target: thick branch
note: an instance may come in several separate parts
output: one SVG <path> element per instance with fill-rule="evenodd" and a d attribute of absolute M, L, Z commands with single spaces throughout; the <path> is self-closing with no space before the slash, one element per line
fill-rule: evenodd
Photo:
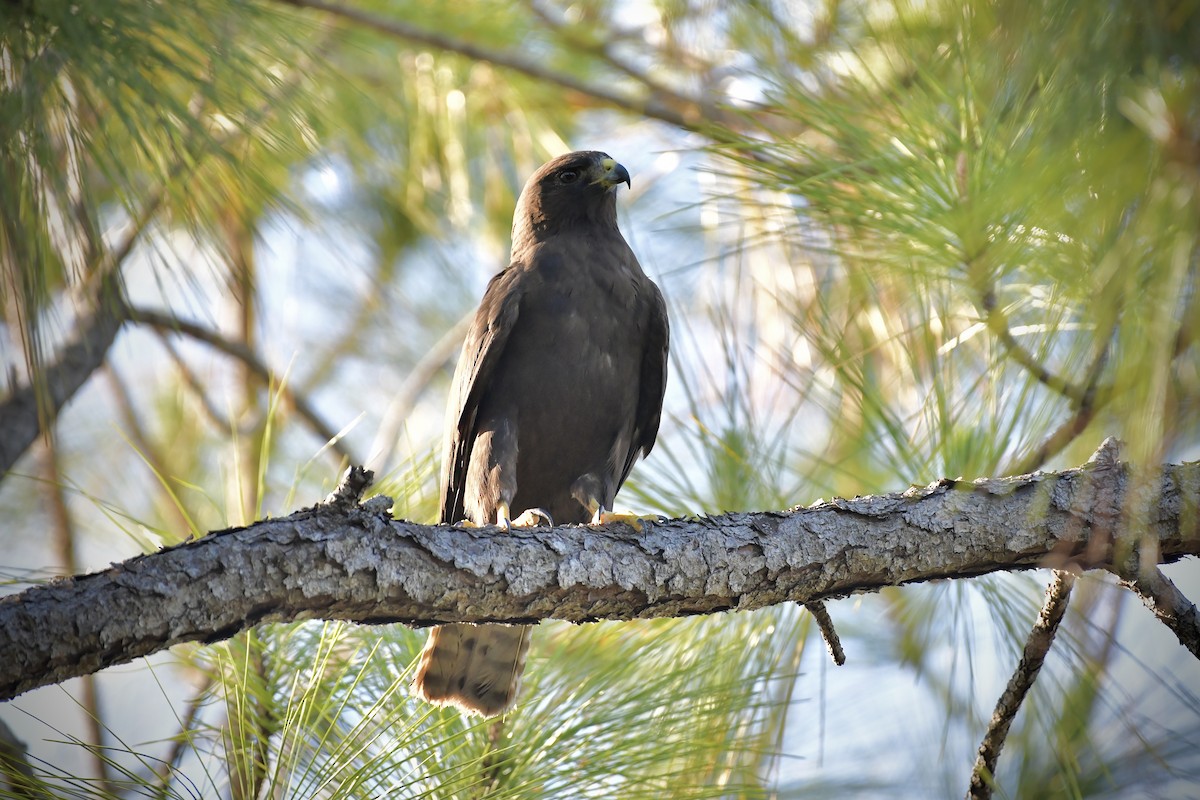
<path fill-rule="evenodd" d="M 510 531 L 418 525 L 389 518 L 386 497 L 360 505 L 332 504 L 226 531 L 118 564 L 104 572 L 63 580 L 0 599 L 0 698 L 131 660 L 183 641 L 219 641 L 260 622 L 320 618 L 427 625 L 442 622 L 532 622 L 550 617 L 574 622 L 672 616 L 758 608 L 786 601 L 802 603 L 911 582 L 1029 568 L 1088 556 L 1088 566 L 1107 564 L 1125 506 L 1133 505 L 1162 562 L 1200 553 L 1200 524 L 1193 512 L 1200 502 L 1200 463 L 1164 467 L 1159 481 L 1131 483 L 1125 465 L 1091 464 L 1072 470 L 974 482 L 945 480 L 916 491 L 823 503 L 786 512 L 742 513 L 648 524 L 640 535 L 623 526 L 535 528 Z"/>

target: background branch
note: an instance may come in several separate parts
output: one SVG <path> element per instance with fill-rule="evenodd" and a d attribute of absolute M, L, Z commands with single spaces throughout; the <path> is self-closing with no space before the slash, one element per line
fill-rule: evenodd
<path fill-rule="evenodd" d="M 210 329 L 165 313 L 139 307 L 129 309 L 129 319 L 161 331 L 183 334 L 202 342 L 242 363 L 250 373 L 270 387 L 277 378 L 255 351 L 243 342 L 233 341 Z M 328 444 L 330 450 L 337 455 L 338 460 L 356 461 L 340 434 L 328 425 L 319 415 L 303 395 L 294 392 L 285 384 L 280 383 L 279 390 L 283 398 L 309 426 L 318 437 Z"/>
<path fill-rule="evenodd" d="M 652 95 L 640 98 L 581 80 L 519 54 L 480 45 L 347 5 L 316 0 L 277 0 L 283 4 L 320 11 L 377 32 L 415 44 L 453 53 L 517 72 L 538 81 L 575 92 L 608 106 L 642 115 L 689 131 L 700 132 L 701 128 L 716 121 L 707 119 L 705 115 L 712 110 L 710 105 L 671 94 L 669 103 Z"/>
<path fill-rule="evenodd" d="M 74 325 L 75 333 L 53 364 L 38 365 L 29 384 L 16 387 L 0 405 L 0 476 L 6 473 L 42 432 L 48 431 L 61 410 L 93 373 L 106 361 L 110 347 L 127 318 L 125 300 L 119 288 L 119 270 L 166 203 L 169 188 L 189 179 L 207 158 L 216 155 L 260 129 L 305 75 L 304 65 L 298 65 L 281 84 L 272 102 L 264 103 L 248 117 L 248 124 L 221 135 L 199 141 L 196 151 L 176 158 L 168 169 L 163 183 L 148 191 L 117 242 L 103 251 L 98 245 L 93 225 L 81 207 L 73 208 L 73 216 L 84 219 L 85 245 L 89 261 L 83 272 L 87 277 L 77 291 L 91 307 Z M 23 269 L 44 269 L 44 264 L 25 264 Z"/>
<path fill-rule="evenodd" d="M 418 400 L 438 373 L 452 365 L 452 361 L 458 354 L 475 311 L 471 311 L 460 318 L 414 365 L 393 397 L 382 417 L 370 451 L 367 466 L 375 470 L 386 471 L 391 464 L 396 445 L 400 441 L 404 422 L 411 416 Z"/>
<path fill-rule="evenodd" d="M 103 363 L 124 319 L 116 300 L 108 301 L 101 299 L 90 313 L 78 323 L 73 340 L 61 350 L 55 363 L 42 367 L 34 380 L 15 389 L 0 405 L 0 476 L 7 472 L 43 431 L 48 429 L 61 410 L 98 367 Z"/>
<path fill-rule="evenodd" d="M 613 30 L 595 31 L 585 33 L 545 7 L 537 0 L 528 3 L 531 12 L 566 44 L 572 52 L 587 53 L 647 88 L 653 96 L 665 99 L 671 107 L 693 110 L 691 116 L 716 121 L 723 119 L 723 112 L 709 101 L 690 98 L 627 62 L 615 53 L 611 43 L 619 37 Z M 687 74 L 698 76 L 711 71 L 711 65 L 689 64 Z M 722 123 L 728 125 L 730 121 L 726 120 Z"/>

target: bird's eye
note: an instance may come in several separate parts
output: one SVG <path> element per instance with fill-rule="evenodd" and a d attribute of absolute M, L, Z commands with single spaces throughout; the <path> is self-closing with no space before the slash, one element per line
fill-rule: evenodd
<path fill-rule="evenodd" d="M 575 170 L 568 170 L 570 169 L 561 171 L 558 175 L 559 181 L 562 183 L 571 183 L 577 180 L 579 176 L 579 172 Z"/>

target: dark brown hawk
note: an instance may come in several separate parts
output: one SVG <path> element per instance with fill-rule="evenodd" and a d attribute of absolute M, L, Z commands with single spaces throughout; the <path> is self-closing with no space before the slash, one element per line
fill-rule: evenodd
<path fill-rule="evenodd" d="M 603 152 L 583 151 L 560 156 L 538 169 L 524 187 L 513 218 L 511 264 L 491 279 L 467 336 L 455 375 L 448 409 L 441 488 L 441 521 L 507 526 L 547 515 L 557 524 L 610 520 L 614 498 L 638 457 L 650 451 L 657 435 L 667 373 L 668 323 L 662 294 L 644 272 L 617 227 L 616 187 L 631 183 L 627 170 Z M 413 686 L 428 701 L 488 716 L 502 713 L 514 702 L 530 638 L 530 626 L 454 624 L 432 629 Z M 512 509 L 541 511 L 511 520 Z"/>

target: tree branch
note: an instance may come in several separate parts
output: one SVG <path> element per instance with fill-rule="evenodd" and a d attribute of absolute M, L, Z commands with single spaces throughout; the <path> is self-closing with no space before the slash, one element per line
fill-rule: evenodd
<path fill-rule="evenodd" d="M 825 604 L 823 601 L 815 600 L 803 604 L 804 608 L 812 615 L 824 642 L 831 659 L 836 665 L 841 666 L 845 664 L 846 658 L 841 642 Z"/>
<path fill-rule="evenodd" d="M 1151 612 L 1176 635 L 1180 643 L 1200 659 L 1200 615 L 1195 604 L 1191 602 L 1173 582 L 1155 566 L 1132 574 L 1121 574 L 1120 584 L 1136 593 Z"/>
<path fill-rule="evenodd" d="M 1009 326 L 1007 316 L 998 306 L 993 294 L 989 292 L 983 298 L 984 322 L 989 331 L 1000 340 L 1008 355 L 1042 384 L 1072 401 L 1078 407 L 1083 407 L 1085 403 L 1085 390 L 1077 384 L 1051 371 L 1017 341 Z"/>
<path fill-rule="evenodd" d="M 1046 592 L 1046 599 L 1024 647 L 1020 661 L 998 701 L 986 734 L 980 745 L 967 793 L 968 800 L 985 800 L 992 797 L 996 764 L 1011 725 L 1026 696 L 1033 686 L 1053 642 L 1068 605 L 1075 579 L 1074 573 L 1067 570 L 1055 570 Z"/>
<path fill-rule="evenodd" d="M 588 54 L 644 86 L 653 96 L 664 99 L 669 107 L 687 109 L 683 117 L 693 120 L 702 118 L 730 126 L 730 121 L 725 119 L 721 109 L 708 100 L 688 97 L 627 62 L 615 53 L 611 43 L 615 37 L 613 31 L 607 30 L 598 34 L 590 34 L 576 28 L 563 17 L 553 14 L 537 0 L 530 0 L 527 5 L 531 12 L 574 52 Z M 694 63 L 685 73 L 695 78 L 703 75 L 702 81 L 712 69 L 711 65 L 700 66 Z M 656 67 L 661 68 L 666 54 L 658 49 L 654 62 Z"/>
<path fill-rule="evenodd" d="M 1112 334 L 1111 329 L 1099 352 L 1093 360 L 1087 372 L 1087 377 L 1078 400 L 1071 399 L 1072 415 L 1045 439 L 1038 448 L 1019 461 L 1014 469 L 1019 472 L 1030 472 L 1040 467 L 1060 452 L 1084 431 L 1109 398 L 1109 394 L 1098 396 L 1100 378 L 1108 361 Z"/>
<path fill-rule="evenodd" d="M 127 319 L 124 299 L 117 286 L 118 271 L 164 204 L 168 187 L 178 181 L 185 181 L 199 169 L 204 160 L 257 131 L 259 126 L 281 107 L 288 93 L 294 90 L 308 73 L 297 67 L 279 85 L 280 90 L 247 119 L 247 123 L 226 134 L 202 140 L 194 152 L 189 144 L 182 149 L 188 157 L 181 156 L 169 167 L 164 181 L 148 192 L 121 239 L 106 251 L 98 252 L 94 240 L 86 242 L 88 251 L 94 258 L 83 272 L 87 277 L 79 293 L 93 302 L 91 312 L 77 321 L 74 335 L 55 363 L 43 369 L 39 365 L 28 385 L 17 387 L 0 405 L 0 478 L 4 475 L 42 432 L 48 431 L 62 409 L 94 371 L 103 364 L 120 328 Z"/>
<path fill-rule="evenodd" d="M 15 389 L 0 405 L 0 476 L 7 472 L 43 431 L 48 431 L 60 411 L 103 362 L 124 320 L 119 301 L 102 295 L 90 314 L 80 321 L 72 341 L 62 349 L 56 362 L 43 370 L 31 381 Z"/>
<path fill-rule="evenodd" d="M 1073 591 L 1075 574 L 1066 570 L 1056 570 L 1047 589 L 1044 605 L 1027 638 L 1022 656 L 998 701 L 979 748 L 968 786 L 968 800 L 986 800 L 992 796 L 995 785 L 994 776 L 997 762 L 1012 724 L 1024 701 L 1035 682 L 1063 619 Z M 1075 415 L 1028 458 L 1020 462 L 1022 468 L 1031 470 L 1042 465 L 1048 447 L 1054 446 L 1060 448 L 1080 433 L 1093 413 L 1095 386 L 1107 357 L 1107 344 L 1090 367 L 1086 391 Z M 1118 467 L 1121 443 L 1116 437 L 1107 437 L 1089 459 L 1089 464 L 1110 468 Z M 1031 465 L 1032 458 L 1040 459 Z"/>
<path fill-rule="evenodd" d="M 58 581 L 0 599 L 0 699 L 152 653 L 180 642 L 221 640 L 259 623 L 320 618 L 420 626 L 449 622 L 529 623 L 550 618 L 577 622 L 675 616 L 759 608 L 783 602 L 804 603 L 907 583 L 1029 568 L 1087 557 L 1084 567 L 1107 565 L 1118 533 L 1150 539 L 1163 562 L 1200 554 L 1200 523 L 1190 511 L 1200 505 L 1200 462 L 1163 467 L 1157 481 L 1133 480 L 1128 465 L 1098 463 L 1066 471 L 969 482 L 945 480 L 900 494 L 836 500 L 785 512 L 742 513 L 648 524 L 640 535 L 625 526 L 533 528 L 510 531 L 419 525 L 389 518 L 387 497 L 373 498 L 360 506 L 339 501 L 219 533 L 115 565 L 103 572 Z M 1127 502 L 1137 501 L 1140 527 L 1131 532 L 1116 530 Z"/>
<path fill-rule="evenodd" d="M 129 319 L 163 332 L 183 334 L 202 342 L 237 360 L 256 378 L 268 386 L 273 384 L 274 374 L 253 349 L 243 342 L 231 340 L 212 330 L 174 316 L 149 309 L 138 307 L 129 309 Z M 356 461 L 353 455 L 339 433 L 328 426 L 303 395 L 294 392 L 286 385 L 280 385 L 280 391 L 282 396 L 318 437 L 324 441 L 339 460 Z"/>
<path fill-rule="evenodd" d="M 575 78 L 560 71 L 547 68 L 544 64 L 521 54 L 494 49 L 462 40 L 351 6 L 322 0 L 277 0 L 282 4 L 323 12 L 385 35 L 411 43 L 461 55 L 474 60 L 486 62 L 593 99 L 611 107 L 640 114 L 693 132 L 704 132 L 705 113 L 713 111 L 710 104 L 674 97 L 676 104 L 669 104 L 653 96 L 639 98 Z"/>

